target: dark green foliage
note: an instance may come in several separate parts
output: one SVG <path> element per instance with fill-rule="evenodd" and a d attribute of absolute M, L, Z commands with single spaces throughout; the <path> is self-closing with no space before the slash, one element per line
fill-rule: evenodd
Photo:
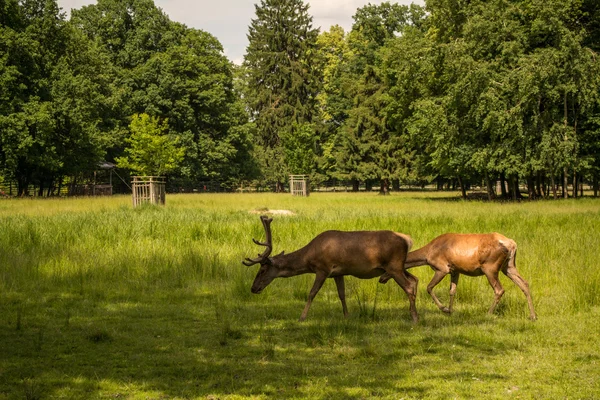
<path fill-rule="evenodd" d="M 581 152 L 582 122 L 593 115 L 598 96 L 598 63 L 595 55 L 585 44 L 591 42 L 582 20 L 593 30 L 593 22 L 582 17 L 592 15 L 594 8 L 579 1 L 540 1 L 516 2 L 507 0 L 462 2 L 437 0 L 428 2 L 430 13 L 428 34 L 424 36 L 403 36 L 390 43 L 386 57 L 393 86 L 390 91 L 395 127 L 409 131 L 414 148 L 428 157 L 432 172 L 464 181 L 469 178 L 487 182 L 490 199 L 494 194 L 490 181 L 504 175 L 514 183 L 519 178 L 526 181 L 530 198 L 543 196 L 540 183 L 546 177 L 553 178 L 588 169 L 590 157 Z M 411 44 L 421 50 L 412 50 L 407 62 L 397 61 L 407 56 Z M 513 189 L 513 198 L 520 194 Z M 408 75 L 413 79 L 401 79 Z"/>
<path fill-rule="evenodd" d="M 310 126 L 315 118 L 320 79 L 319 73 L 316 69 L 316 43 L 318 31 L 312 27 L 312 18 L 308 13 L 308 6 L 301 0 L 262 0 L 256 7 L 256 18 L 252 20 L 248 35 L 249 43 L 244 61 L 246 77 L 246 101 L 250 114 L 256 125 L 258 142 L 261 146 L 255 153 L 263 169 L 264 178 L 280 183 L 286 179 L 287 173 L 310 173 L 314 167 L 314 141 L 305 139 L 307 131 L 314 130 Z"/>
<path fill-rule="evenodd" d="M 113 161 L 124 152 L 131 115 L 143 113 L 169 121 L 169 129 L 185 147 L 186 158 L 176 172 L 179 176 L 196 179 L 217 177 L 224 181 L 234 181 L 253 175 L 249 136 L 252 130 L 238 95 L 234 90 L 232 66 L 222 53 L 222 46 L 212 35 L 173 22 L 149 0 L 118 1 L 106 0 L 75 10 L 71 21 L 66 21 L 54 1 L 31 0 L 23 2 L 10 1 L 0 4 L 0 84 L 0 167 L 5 178 L 18 181 L 18 194 L 27 194 L 30 183 L 50 192 L 66 178 L 93 171 L 102 159 Z"/>
<path fill-rule="evenodd" d="M 18 182 L 18 194 L 27 194 L 27 186 L 34 182 L 38 183 L 39 190 L 56 185 L 56 181 L 69 174 L 91 168 L 101 159 L 107 139 L 98 128 L 104 124 L 110 95 L 107 74 L 110 70 L 110 66 L 96 48 L 81 33 L 65 20 L 54 1 L 28 1 L 2 9 L 11 13 L 2 18 L 10 23 L 0 27 L 1 43 L 3 56 L 0 60 L 0 111 L 0 166 L 5 176 Z"/>
<path fill-rule="evenodd" d="M 339 83 L 344 86 L 344 90 L 334 94 L 348 99 L 346 103 L 352 105 L 346 110 L 347 116 L 334 139 L 332 152 L 336 162 L 336 174 L 338 178 L 354 180 L 372 180 L 381 182 L 381 191 L 386 194 L 392 179 L 406 178 L 405 160 L 410 151 L 404 145 L 405 139 L 400 131 L 393 129 L 388 120 L 389 108 L 389 87 L 381 55 L 387 43 L 405 30 L 409 24 L 419 21 L 423 15 L 415 5 L 411 8 L 397 4 L 383 3 L 379 5 L 369 5 L 359 9 L 354 17 L 355 22 L 347 40 L 351 54 L 346 65 L 341 65 Z M 336 109 L 332 100 L 332 110 Z M 337 99 L 331 95 L 330 100 Z"/>
<path fill-rule="evenodd" d="M 87 6 L 73 13 L 73 19 L 90 37 L 100 42 L 105 51 L 111 58 L 116 70 L 114 84 L 118 89 L 120 108 L 120 124 L 126 126 L 132 114 L 145 113 L 168 120 L 171 134 L 177 135 L 186 148 L 186 157 L 179 172 L 182 176 L 195 179 L 217 178 L 224 180 L 244 178 L 250 170 L 247 154 L 250 148 L 248 137 L 250 130 L 246 116 L 233 89 L 233 74 L 231 65 L 222 53 L 222 46 L 215 37 L 203 31 L 189 28 L 173 22 L 149 0 L 118 1 L 100 0 L 98 4 Z M 119 153 L 122 147 L 114 150 Z"/>
<path fill-rule="evenodd" d="M 471 185 L 486 187 L 489 198 L 504 195 L 520 198 L 519 182 L 526 184 L 529 198 L 578 195 L 572 188 L 584 181 L 599 191 L 600 157 L 600 65 L 597 52 L 600 47 L 600 6 L 593 0 L 427 0 L 426 8 L 388 3 L 370 4 L 356 10 L 353 27 L 347 34 L 339 25 L 321 33 L 313 27 L 309 7 L 301 0 L 261 0 L 248 30 L 249 43 L 242 67 L 235 67 L 225 58 L 220 42 L 209 33 L 173 22 L 150 0 L 102 0 L 74 11 L 68 22 L 54 0 L 0 0 L 0 177 L 3 182 L 17 182 L 17 194 L 27 195 L 31 184 L 49 195 L 65 183 L 91 175 L 100 160 L 115 161 L 126 148 L 132 115 L 144 113 L 168 122 L 168 130 L 185 150 L 184 158 L 168 179 L 174 187 L 214 179 L 232 187 L 247 179 L 281 190 L 290 173 L 311 175 L 312 182 L 334 178 L 350 180 L 357 191 L 361 180 L 369 188 L 379 182 L 383 193 L 392 185 L 455 181 L 465 191 Z M 509 183 L 509 188 L 495 193 L 496 180 Z"/>

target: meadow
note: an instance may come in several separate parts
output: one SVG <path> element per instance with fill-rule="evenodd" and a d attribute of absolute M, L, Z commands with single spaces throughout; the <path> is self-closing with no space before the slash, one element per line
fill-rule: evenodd
<path fill-rule="evenodd" d="M 0 199 L 0 399 L 99 398 L 155 399 L 259 399 L 276 398 L 361 399 L 482 398 L 591 399 L 600 396 L 600 272 L 600 199 L 588 199 L 512 203 L 461 201 L 455 193 L 402 192 L 387 196 L 365 193 L 316 193 L 305 199 L 279 194 L 229 194 L 167 195 L 167 206 L 132 208 L 130 197 L 59 199 Z M 410 270 L 420 279 L 417 301 L 420 323 L 411 323 L 406 294 L 393 282 L 382 285 L 373 280 L 345 279 L 350 316 L 345 320 L 333 281 L 328 280 L 314 301 L 306 322 L 297 322 L 315 275 L 276 279 L 260 296 L 249 291 L 258 266 L 246 267 L 240 261 L 261 251 L 251 240 L 265 236 L 258 215 L 269 210 L 290 210 L 294 215 L 273 215 L 273 254 L 298 249 L 323 230 L 394 230 L 411 235 L 416 249 L 444 232 L 499 232 L 518 242 L 517 267 L 531 288 L 538 321 L 529 321 L 525 296 L 506 276 L 499 276 L 506 291 L 494 315 L 486 314 L 494 295 L 485 278 L 461 277 L 452 317 L 439 311 L 425 290 L 433 274 L 427 266 Z M 448 276 L 435 289 L 442 302 L 448 303 Z"/>

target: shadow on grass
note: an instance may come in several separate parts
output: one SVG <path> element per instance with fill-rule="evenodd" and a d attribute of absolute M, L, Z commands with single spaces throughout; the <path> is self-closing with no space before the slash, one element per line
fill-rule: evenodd
<path fill-rule="evenodd" d="M 296 321 L 303 303 L 298 300 L 277 301 L 255 297 L 248 301 L 218 298 L 193 291 L 159 291 L 125 295 L 111 294 L 104 297 L 69 297 L 68 308 L 59 293 L 27 301 L 27 306 L 0 298 L 0 313 L 5 317 L 0 324 L 0 395 L 31 398 L 64 397 L 88 398 L 144 395 L 148 397 L 223 397 L 233 394 L 244 396 L 359 398 L 392 396 L 398 393 L 413 398 L 425 398 L 435 381 L 415 380 L 414 373 L 426 371 L 459 355 L 465 359 L 514 350 L 518 346 L 505 339 L 499 347 L 496 338 L 487 334 L 495 329 L 487 316 L 452 318 L 434 312 L 423 312 L 421 323 L 411 325 L 404 301 L 381 311 L 375 320 L 360 319 L 357 315 L 344 320 L 340 310 L 327 304 L 312 309 L 308 320 L 302 323 Z M 454 379 L 469 378 L 448 371 L 448 377 Z M 435 374 L 436 379 L 445 379 L 443 375 Z M 502 379 L 491 375 L 487 379 Z"/>
<path fill-rule="evenodd" d="M 467 193 L 467 198 L 462 197 L 459 192 L 445 192 L 437 192 L 439 195 L 428 197 L 420 196 L 416 194 L 414 196 L 406 197 L 415 200 L 421 200 L 433 202 L 466 202 L 477 203 L 481 202 L 486 203 L 512 203 L 512 204 L 529 201 L 528 197 L 526 195 L 516 199 L 513 199 L 509 197 L 496 196 L 490 200 L 486 192 L 471 192 Z M 541 200 L 549 200 L 547 199 L 538 199 Z M 447 193 L 447 196 L 442 194 Z"/>

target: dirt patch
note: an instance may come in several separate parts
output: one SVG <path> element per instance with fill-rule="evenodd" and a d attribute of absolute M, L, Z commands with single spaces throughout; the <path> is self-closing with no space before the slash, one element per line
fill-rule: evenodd
<path fill-rule="evenodd" d="M 285 215 L 289 216 L 296 215 L 293 211 L 287 210 L 278 210 L 260 209 L 256 209 L 258 210 L 254 210 L 250 211 L 251 214 L 270 215 Z"/>

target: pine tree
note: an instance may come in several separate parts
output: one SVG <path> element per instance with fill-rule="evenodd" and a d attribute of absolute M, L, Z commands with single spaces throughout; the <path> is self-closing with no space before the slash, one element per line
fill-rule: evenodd
<path fill-rule="evenodd" d="M 308 6 L 301 0 L 262 0 L 256 7 L 256 18 L 252 20 L 248 35 L 249 43 L 244 62 L 246 71 L 247 87 L 246 99 L 248 108 L 257 128 L 257 155 L 266 180 L 277 182 L 279 191 L 288 173 L 306 173 L 311 171 L 299 171 L 298 168 L 307 169 L 307 154 L 314 161 L 315 140 L 305 140 L 306 132 L 316 129 L 313 125 L 316 113 L 316 99 L 320 80 L 315 66 L 317 30 L 312 27 L 312 17 L 308 13 Z M 298 140 L 297 135 L 302 135 L 303 140 Z M 296 163 L 292 160 L 303 160 Z"/>
<path fill-rule="evenodd" d="M 345 76 L 342 80 L 352 83 L 343 93 L 353 99 L 353 105 L 348 111 L 348 118 L 339 130 L 336 140 L 336 147 L 333 151 L 337 162 L 337 177 L 352 180 L 354 189 L 358 189 L 357 180 L 365 180 L 368 188 L 371 180 L 379 180 L 381 193 L 388 193 L 390 181 L 400 177 L 402 168 L 402 138 L 388 126 L 386 112 L 388 87 L 381 70 L 381 56 L 379 51 L 411 22 L 412 12 L 408 7 L 385 2 L 380 5 L 368 5 L 358 10 L 354 17 L 355 21 L 352 30 L 348 36 L 349 46 L 353 54 L 348 65 L 343 72 Z"/>

